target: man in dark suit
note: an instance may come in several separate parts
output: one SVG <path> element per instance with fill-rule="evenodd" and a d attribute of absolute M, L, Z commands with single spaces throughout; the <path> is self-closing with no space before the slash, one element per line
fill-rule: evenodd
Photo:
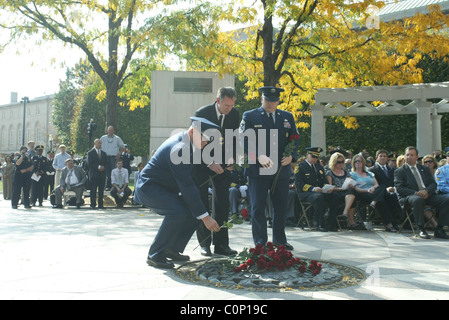
<path fill-rule="evenodd" d="M 398 218 L 403 218 L 403 214 L 398 201 L 398 198 L 395 192 L 394 181 L 394 169 L 388 165 L 389 159 L 389 152 L 384 149 L 379 149 L 376 153 L 376 164 L 369 169 L 375 176 L 380 188 L 386 189 L 385 196 L 385 201 L 387 206 L 391 212 L 387 213 L 381 211 L 379 212 L 384 222 L 385 221 L 390 221 L 391 219 L 395 219 L 392 222 L 396 229 Z M 388 213 L 388 217 L 386 216 Z"/>
<path fill-rule="evenodd" d="M 242 119 L 240 127 L 240 142 L 248 158 L 249 168 L 245 169 L 249 182 L 249 191 L 251 202 L 251 212 L 253 240 L 255 244 L 265 245 L 267 241 L 267 221 L 265 215 L 265 209 L 268 195 L 270 195 L 274 209 L 272 224 L 273 232 L 273 244 L 278 245 L 284 245 L 289 250 L 294 249 L 287 241 L 285 233 L 285 226 L 289 188 L 289 183 L 292 173 L 290 163 L 296 161 L 299 140 L 292 138 L 299 137 L 295 122 L 292 114 L 277 108 L 280 102 L 280 94 L 285 89 L 273 87 L 263 87 L 258 90 L 262 93 L 262 106 L 244 113 Z M 290 155 L 284 156 L 285 149 L 293 141 L 294 149 Z"/>
<path fill-rule="evenodd" d="M 406 163 L 395 171 L 394 176 L 395 186 L 399 195 L 399 200 L 402 205 L 410 206 L 416 223 L 419 229 L 419 237 L 426 239 L 430 238 L 424 228 L 424 205 L 432 205 L 438 210 L 438 224 L 434 233 L 434 237 L 438 238 L 449 239 L 449 237 L 442 228 L 449 224 L 449 196 L 435 194 L 437 185 L 428 167 L 417 163 L 418 157 L 418 150 L 414 147 L 407 147 L 405 151 L 405 159 Z"/>
<path fill-rule="evenodd" d="M 96 198 L 98 188 L 98 208 L 102 209 L 104 208 L 103 203 L 104 191 L 105 185 L 106 173 L 105 169 L 107 164 L 107 156 L 105 152 L 101 150 L 102 142 L 100 139 L 95 139 L 94 143 L 94 147 L 88 152 L 87 156 L 88 168 L 89 172 L 90 194 L 90 206 L 92 209 L 95 208 L 97 203 Z"/>
<path fill-rule="evenodd" d="M 333 194 L 331 189 L 327 193 L 323 191 L 323 187 L 327 182 L 324 169 L 317 161 L 323 149 L 318 147 L 306 148 L 307 152 L 306 159 L 295 170 L 295 184 L 299 200 L 312 203 L 314 209 L 317 226 L 317 231 L 323 231 L 325 232 L 329 230 L 333 231 L 337 231 L 336 220 L 338 205 L 338 197 Z M 330 207 L 330 213 L 327 225 L 325 223 L 324 214 L 325 216 L 326 206 Z"/>
<path fill-rule="evenodd" d="M 135 201 L 151 209 L 156 213 L 164 216 L 163 221 L 148 253 L 147 264 L 159 268 L 173 268 L 174 264 L 166 259 L 185 261 L 190 258 L 182 253 L 201 220 L 209 231 L 219 232 L 220 227 L 217 223 L 209 214 L 200 197 L 198 189 L 192 177 L 193 157 L 195 152 L 202 149 L 207 144 L 208 138 L 203 134 L 206 129 L 219 127 L 206 119 L 200 118 L 194 118 L 192 125 L 188 130 L 175 135 L 165 141 L 159 148 L 141 172 L 135 186 Z"/>
<path fill-rule="evenodd" d="M 212 104 L 204 106 L 199 109 L 195 112 L 195 116 L 204 118 L 219 126 L 221 134 L 220 142 L 222 150 L 221 159 L 207 163 L 195 164 L 193 170 L 193 177 L 199 188 L 201 198 L 207 209 L 209 207 L 208 192 L 209 183 L 205 183 L 211 178 L 213 185 L 214 206 L 211 211 L 214 218 L 220 226 L 228 220 L 230 204 L 229 199 L 229 187 L 231 182 L 230 171 L 231 167 L 226 166 L 235 162 L 235 147 L 238 141 L 225 141 L 225 130 L 229 129 L 233 131 L 239 128 L 239 113 L 234 107 L 236 99 L 236 92 L 234 88 L 229 87 L 219 88 L 216 101 Z M 211 238 L 211 232 L 201 223 L 197 230 L 197 235 L 201 248 L 201 254 L 207 256 L 211 255 L 210 247 L 212 240 L 215 247 L 214 253 L 225 255 L 234 255 L 238 252 L 231 249 L 229 245 L 228 228 L 223 228 Z M 230 160 L 225 158 L 232 152 Z M 226 149 L 231 146 L 232 150 Z"/>

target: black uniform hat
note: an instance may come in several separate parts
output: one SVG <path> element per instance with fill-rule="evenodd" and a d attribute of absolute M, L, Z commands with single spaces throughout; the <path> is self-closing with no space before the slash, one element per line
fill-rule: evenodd
<path fill-rule="evenodd" d="M 307 152 L 313 155 L 314 156 L 319 157 L 321 152 L 323 151 L 323 149 L 319 147 L 310 147 L 306 148 Z"/>
<path fill-rule="evenodd" d="M 331 156 L 332 154 L 338 152 L 342 154 L 343 154 L 344 157 L 347 157 L 348 155 L 348 154 L 345 149 L 344 149 L 340 146 L 338 146 L 330 152 Z"/>
<path fill-rule="evenodd" d="M 447 158 L 449 155 L 449 147 L 447 147 L 444 149 L 444 153 L 446 156 Z"/>
<path fill-rule="evenodd" d="M 43 151 L 44 150 L 44 146 L 43 145 L 39 145 L 35 147 L 35 151 Z"/>
<path fill-rule="evenodd" d="M 259 88 L 259 92 L 261 92 L 265 100 L 266 99 L 268 101 L 279 101 L 280 99 L 280 93 L 286 90 L 283 90 L 285 89 L 269 86 L 265 87 L 263 87 Z"/>
<path fill-rule="evenodd" d="M 220 127 L 212 122 L 204 118 L 200 117 L 190 117 L 190 118 L 192 121 L 192 126 L 203 134 L 206 130 L 211 129 L 220 129 Z"/>

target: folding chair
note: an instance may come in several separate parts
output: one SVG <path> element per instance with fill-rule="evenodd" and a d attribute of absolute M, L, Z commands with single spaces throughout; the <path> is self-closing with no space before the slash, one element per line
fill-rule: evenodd
<path fill-rule="evenodd" d="M 414 224 L 412 220 L 413 216 L 411 214 L 409 206 L 403 205 L 402 204 L 400 205 L 403 213 L 404 213 L 405 217 L 404 221 L 402 223 L 399 228 L 398 233 L 401 233 L 405 224 L 408 222 L 409 223 L 413 233 L 414 237 L 418 236 L 417 235 L 416 230 L 415 232 Z"/>
<path fill-rule="evenodd" d="M 299 204 L 300 204 L 301 210 L 300 216 L 297 225 L 297 227 L 302 227 L 300 228 L 305 229 L 304 225 L 300 223 L 303 221 L 301 220 L 305 220 L 307 227 L 310 231 L 312 229 L 308 216 L 310 213 L 311 210 L 313 214 L 313 204 L 310 202 L 306 202 L 298 200 Z"/>

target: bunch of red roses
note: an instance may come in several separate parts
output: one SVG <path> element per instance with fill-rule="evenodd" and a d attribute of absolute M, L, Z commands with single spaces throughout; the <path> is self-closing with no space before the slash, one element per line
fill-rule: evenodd
<path fill-rule="evenodd" d="M 234 272 L 248 271 L 246 270 L 257 272 L 277 270 L 281 271 L 295 267 L 299 272 L 304 273 L 308 271 L 314 276 L 320 273 L 322 265 L 313 259 L 309 264 L 305 261 L 294 257 L 291 251 L 286 250 L 284 245 L 275 246 L 269 241 L 266 246 L 259 244 L 254 248 L 248 250 L 246 249 L 240 254 L 240 258 L 235 261 L 239 261 L 243 258 L 244 262 L 234 267 Z"/>

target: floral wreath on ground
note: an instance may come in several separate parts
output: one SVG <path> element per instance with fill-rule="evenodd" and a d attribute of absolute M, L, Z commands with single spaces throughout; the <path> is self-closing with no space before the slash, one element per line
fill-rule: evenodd
<path fill-rule="evenodd" d="M 306 260 L 294 257 L 291 251 L 286 250 L 284 245 L 275 246 L 272 242 L 268 242 L 266 246 L 259 244 L 254 248 L 247 249 L 247 247 L 235 257 L 231 262 L 234 272 L 240 272 L 261 273 L 271 271 L 283 271 L 287 269 L 294 268 L 302 274 L 308 273 L 314 276 L 318 275 L 321 271 L 323 265 L 315 260 Z"/>

